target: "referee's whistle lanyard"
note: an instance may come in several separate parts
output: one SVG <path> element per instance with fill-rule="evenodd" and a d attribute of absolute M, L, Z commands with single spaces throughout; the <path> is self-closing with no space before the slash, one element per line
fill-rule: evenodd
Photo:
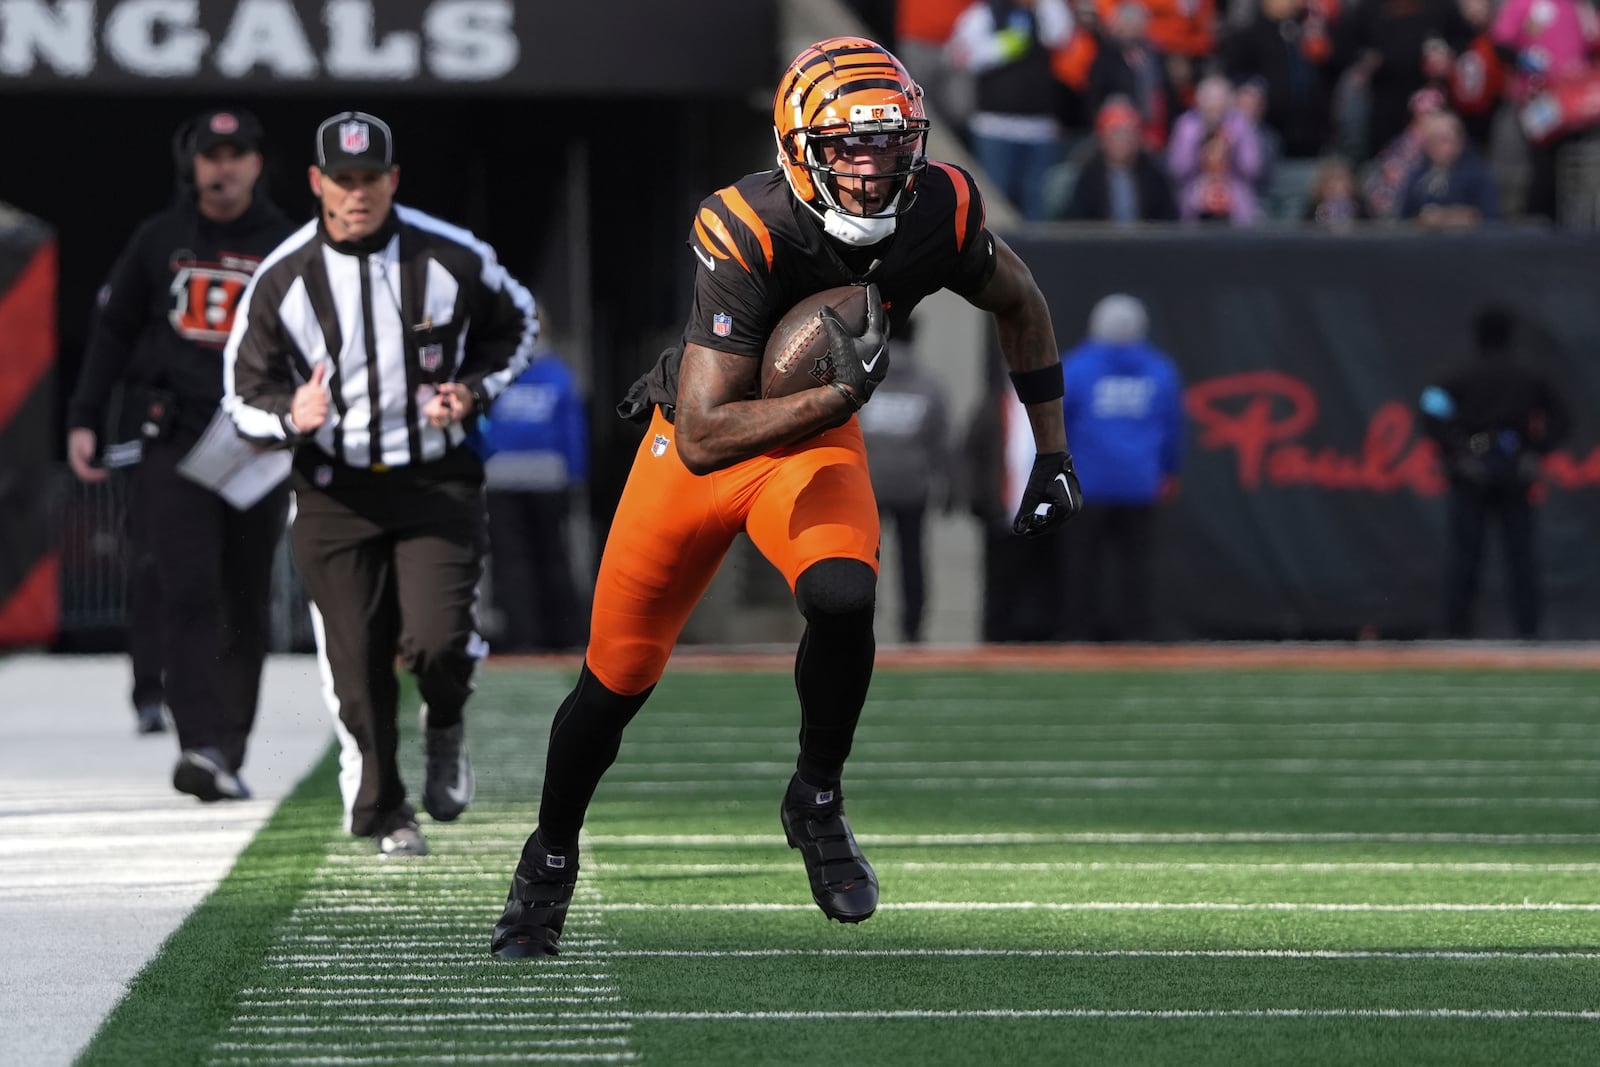
<path fill-rule="evenodd" d="M 435 395 L 439 384 L 455 381 L 459 367 L 454 359 L 449 360 L 446 371 L 446 354 L 441 343 L 436 342 L 433 335 L 435 326 L 431 311 L 424 311 L 422 321 L 409 324 L 405 331 L 407 354 L 425 384 L 433 386 Z M 368 254 L 369 263 L 376 267 L 401 323 L 406 325 L 408 317 L 389 273 L 389 262 L 383 249 Z M 393 265 L 397 271 L 403 266 L 398 251 Z M 428 367 L 430 360 L 438 360 L 434 367 Z M 436 347 L 438 351 L 430 352 L 430 347 Z M 437 375 L 440 370 L 445 372 L 442 377 Z"/>

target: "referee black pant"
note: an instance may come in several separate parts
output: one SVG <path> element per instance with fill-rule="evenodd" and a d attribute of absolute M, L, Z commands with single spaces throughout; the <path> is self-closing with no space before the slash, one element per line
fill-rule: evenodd
<path fill-rule="evenodd" d="M 182 749 L 217 748 L 231 771 L 240 770 L 256 715 L 260 677 L 267 644 L 273 556 L 284 528 L 288 504 L 287 487 L 279 486 L 243 513 L 179 473 L 176 467 L 189 447 L 169 442 L 148 443 L 134 474 L 132 488 L 156 563 L 161 607 L 160 633 L 165 695 Z"/>
<path fill-rule="evenodd" d="M 420 697 L 429 709 L 429 727 L 446 727 L 461 721 L 477 662 L 488 649 L 476 631 L 475 604 L 485 551 L 485 527 L 481 461 L 461 447 L 439 461 L 375 472 L 305 456 L 314 448 L 303 446 L 292 477 L 297 507 L 290 542 L 309 599 L 327 696 L 342 745 L 340 783 L 348 831 L 365 837 L 382 831 L 392 818 L 415 818 L 398 766 L 398 682 L 395 655 L 416 677 Z"/>

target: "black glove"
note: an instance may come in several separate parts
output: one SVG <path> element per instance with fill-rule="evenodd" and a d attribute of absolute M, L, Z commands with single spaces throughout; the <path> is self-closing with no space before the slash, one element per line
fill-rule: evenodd
<path fill-rule="evenodd" d="M 861 337 L 853 336 L 832 308 L 824 306 L 818 311 L 829 337 L 829 354 L 834 373 L 831 384 L 843 391 L 857 411 L 870 398 L 871 393 L 887 375 L 890 361 L 887 346 L 889 328 L 883 316 L 880 294 L 876 284 L 867 285 L 867 323 Z"/>
<path fill-rule="evenodd" d="M 1013 533 L 1028 537 L 1036 537 L 1056 527 L 1078 513 L 1083 505 L 1083 497 L 1070 455 L 1064 451 L 1037 455 L 1027 480 L 1019 510 L 1013 522 Z"/>

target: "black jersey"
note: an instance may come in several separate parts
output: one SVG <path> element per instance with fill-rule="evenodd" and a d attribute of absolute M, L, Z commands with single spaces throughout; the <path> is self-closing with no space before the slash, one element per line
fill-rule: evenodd
<path fill-rule="evenodd" d="M 239 300 L 262 258 L 295 229 L 295 224 L 258 191 L 247 210 L 236 219 L 221 223 L 202 216 L 192 201 L 185 200 L 145 220 L 136 231 L 108 277 L 68 413 L 68 426 L 104 432 L 105 410 L 112 390 L 120 382 L 172 392 L 176 400 L 174 439 L 184 444 L 199 440 L 223 395 L 222 353 Z"/>
<path fill-rule="evenodd" d="M 797 201 L 781 171 L 754 173 L 704 199 L 696 213 L 687 244 L 698 261 L 690 314 L 680 343 L 664 352 L 653 369 L 635 383 L 618 409 L 624 418 L 646 420 L 652 404 L 675 406 L 679 364 L 688 343 L 759 360 L 772 329 L 790 308 L 809 295 L 842 285 L 876 283 L 884 303 L 892 337 L 923 298 L 944 288 L 969 297 L 984 288 L 995 267 L 993 240 L 986 229 L 982 196 L 970 175 L 953 165 L 931 161 L 918 182 L 915 204 L 898 217 L 894 234 L 878 244 L 858 250 L 826 237 L 814 216 Z"/>

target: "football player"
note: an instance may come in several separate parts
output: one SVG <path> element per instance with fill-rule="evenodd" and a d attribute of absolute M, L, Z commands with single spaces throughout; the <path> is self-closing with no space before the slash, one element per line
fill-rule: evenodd
<path fill-rule="evenodd" d="M 601 777 L 617 756 L 624 728 L 650 697 L 682 628 L 741 530 L 786 578 L 806 623 L 795 663 L 802 725 L 796 770 L 779 805 L 785 838 L 800 852 L 816 903 L 829 918 L 856 923 L 874 914 L 879 886 L 845 819 L 841 778 L 872 675 L 879 524 L 859 422 L 853 417 L 890 369 L 886 338 L 925 296 L 947 287 L 993 315 L 1014 386 L 1028 413 L 1038 453 L 1013 526 L 1020 536 L 1041 535 L 1078 512 L 1082 500 L 1063 429 L 1061 365 L 1046 302 L 1024 263 L 985 227 L 982 195 L 966 171 L 925 157 L 928 126 L 921 90 L 895 56 L 868 39 L 838 36 L 806 47 L 782 75 L 773 105 L 778 168 L 748 176 L 704 199 L 693 219 L 687 244 L 699 262 L 685 334 L 631 390 L 618 410 L 648 426 L 617 508 L 598 572 L 589 644 L 579 679 L 552 721 L 538 824 L 523 848 L 490 950 L 502 958 L 554 955 L 578 874 L 580 826 Z M 824 308 L 834 375 L 827 385 L 776 398 L 757 399 L 756 382 L 768 334 L 785 312 L 807 295 L 850 283 L 869 286 L 867 327 L 856 337 Z"/>

